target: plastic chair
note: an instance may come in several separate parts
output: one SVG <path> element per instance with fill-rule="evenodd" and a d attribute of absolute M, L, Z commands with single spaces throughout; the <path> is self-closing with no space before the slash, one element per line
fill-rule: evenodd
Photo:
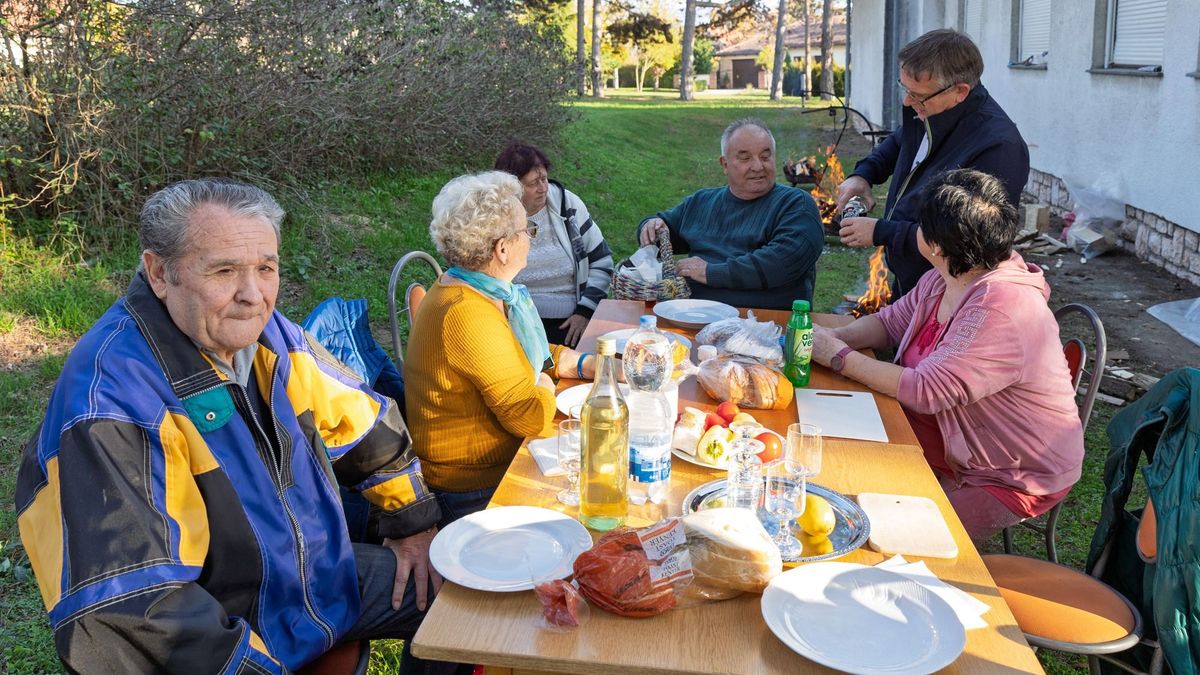
<path fill-rule="evenodd" d="M 411 331 L 417 307 L 425 296 L 425 288 L 417 282 L 410 284 L 405 292 L 405 307 L 397 309 L 396 292 L 402 273 L 409 264 L 415 261 L 420 261 L 431 267 L 435 275 L 435 280 L 442 275 L 442 269 L 437 260 L 429 254 L 422 251 L 411 251 L 400 258 L 394 266 L 390 276 L 388 288 L 388 306 L 393 352 L 398 369 L 403 372 L 403 358 L 404 350 L 399 323 L 399 309 L 405 311 L 411 338 Z"/>
<path fill-rule="evenodd" d="M 296 671 L 298 675 L 364 675 L 367 671 L 371 649 L 369 640 L 359 640 L 340 643 L 324 654 Z"/>
<path fill-rule="evenodd" d="M 1106 362 L 1107 348 L 1106 334 L 1099 316 L 1087 305 L 1072 303 L 1059 308 L 1054 314 L 1061 327 L 1065 319 L 1075 314 L 1081 314 L 1090 325 L 1094 346 L 1092 366 L 1087 386 L 1079 406 L 1079 416 L 1085 432 L 1091 416 Z M 1056 543 L 1056 529 L 1063 502 L 1059 501 L 1047 512 L 1044 525 L 1031 519 L 1019 524 L 1044 536 L 1047 559 L 1054 563 L 1058 562 Z M 1067 361 L 1071 378 L 1073 391 L 1078 391 L 1087 363 L 1088 347 L 1080 338 L 1070 338 L 1064 344 L 1064 355 Z M 1014 552 L 1012 527 L 1003 529 L 1004 552 L 1009 555 Z"/>

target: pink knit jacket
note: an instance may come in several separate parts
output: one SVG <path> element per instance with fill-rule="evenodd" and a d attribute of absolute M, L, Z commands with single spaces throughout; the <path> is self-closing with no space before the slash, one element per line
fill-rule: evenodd
<path fill-rule="evenodd" d="M 916 367 L 903 369 L 897 397 L 904 409 L 935 416 L 946 446 L 946 459 L 959 485 L 999 485 L 1034 495 L 1051 494 L 1071 486 L 1079 479 L 1084 450 L 1082 429 L 1055 318 L 1047 304 L 1050 292 L 1040 267 L 1029 265 L 1016 253 L 969 286 L 939 334 L 936 349 Z M 897 353 L 902 355 L 945 291 L 945 281 L 935 269 L 922 276 L 916 288 L 878 314 Z"/>

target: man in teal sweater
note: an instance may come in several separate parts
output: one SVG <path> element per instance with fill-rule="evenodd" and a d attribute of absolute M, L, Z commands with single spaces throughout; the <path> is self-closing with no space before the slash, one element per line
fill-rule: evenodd
<path fill-rule="evenodd" d="M 652 244 L 660 230 L 668 229 L 675 252 L 692 254 L 676 263 L 679 273 L 688 279 L 694 298 L 714 300 L 737 306 L 788 310 L 795 299 L 812 300 L 816 262 L 825 243 L 818 210 L 808 192 L 775 183 L 775 140 L 763 121 L 747 117 L 731 123 L 722 134 L 720 163 L 729 183 L 724 187 L 702 189 L 685 198 L 678 206 L 645 219 L 639 226 L 640 245 Z"/>

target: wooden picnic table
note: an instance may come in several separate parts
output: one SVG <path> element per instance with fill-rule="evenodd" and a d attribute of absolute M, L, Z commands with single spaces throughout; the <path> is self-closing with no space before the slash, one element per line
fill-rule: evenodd
<path fill-rule="evenodd" d="M 533 592 L 495 593 L 472 590 L 446 581 L 414 639 L 413 652 L 421 658 L 483 664 L 490 675 L 541 673 L 775 673 L 830 672 L 791 650 L 772 634 L 760 616 L 760 595 L 751 594 L 642 619 L 623 618 L 592 607 L 587 622 L 575 631 L 557 633 L 541 629 L 541 606 Z M 926 462 L 912 430 L 895 398 L 874 394 L 889 438 L 889 444 L 825 437 L 822 472 L 812 481 L 847 495 L 868 492 L 924 496 L 937 503 L 960 549 L 957 560 L 919 558 L 940 578 L 988 604 L 987 627 L 968 631 L 965 651 L 944 673 L 1044 672 Z M 515 457 L 489 506 L 535 505 L 577 516 L 577 509 L 560 504 L 555 494 L 567 485 L 564 477 L 545 478 L 524 446 Z M 723 472 L 676 459 L 673 463 L 669 495 L 664 504 L 631 505 L 628 526 L 641 527 L 681 513 L 682 499 L 696 486 L 724 476 Z M 604 300 L 595 313 L 579 346 L 593 352 L 596 337 L 617 329 L 633 327 L 645 310 L 642 302 Z M 814 365 L 811 387 L 866 392 L 863 386 Z M 797 420 L 795 404 L 785 411 L 749 410 L 764 426 L 786 434 L 786 425 Z M 716 405 L 692 378 L 681 384 L 679 405 L 713 409 Z M 864 547 L 838 560 L 873 565 L 885 557 Z M 788 312 L 754 309 L 755 316 L 786 325 Z M 846 317 L 817 314 L 814 321 L 831 327 L 849 321 Z M 665 323 L 659 327 L 692 337 L 693 331 L 679 330 Z M 560 390 L 580 382 L 562 381 Z"/>

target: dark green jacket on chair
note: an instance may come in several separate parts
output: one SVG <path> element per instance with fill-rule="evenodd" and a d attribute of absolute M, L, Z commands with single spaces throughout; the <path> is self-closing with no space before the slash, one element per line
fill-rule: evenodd
<path fill-rule="evenodd" d="M 1141 398 L 1116 415 L 1107 428 L 1111 446 L 1104 473 L 1106 489 L 1101 519 L 1093 538 L 1086 566 L 1091 572 L 1109 539 L 1117 539 L 1102 578 L 1122 592 L 1141 609 L 1147 636 L 1157 636 L 1173 675 L 1195 675 L 1200 672 L 1200 465 L 1200 369 L 1186 368 L 1171 372 Z M 1143 454 L 1149 463 L 1141 471 L 1157 516 L 1157 561 L 1148 565 L 1141 561 L 1133 544 L 1140 512 L 1128 512 L 1125 508 L 1134 480 L 1134 472 Z"/>

